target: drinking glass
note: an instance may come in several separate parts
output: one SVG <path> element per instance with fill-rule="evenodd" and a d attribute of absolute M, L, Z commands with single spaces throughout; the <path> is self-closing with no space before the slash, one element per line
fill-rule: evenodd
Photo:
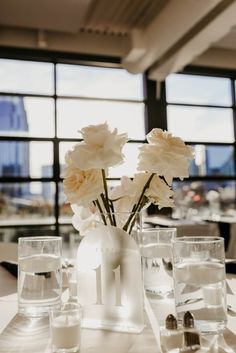
<path fill-rule="evenodd" d="M 61 301 L 61 291 L 62 287 L 61 266 L 62 240 L 60 237 L 23 237 L 18 239 L 18 313 L 28 316 L 41 316 L 49 314 L 49 308 L 54 307 L 60 307 Z"/>
<path fill-rule="evenodd" d="M 146 292 L 157 297 L 161 299 L 173 295 L 172 261 L 172 240 L 176 235 L 176 228 L 147 228 L 139 231 L 138 239 L 140 247 L 141 255 L 141 260 L 143 277 L 144 287 Z"/>
<path fill-rule="evenodd" d="M 81 327 L 82 313 L 82 309 L 80 305 L 75 303 L 66 303 L 59 309 L 50 309 L 50 324 L 51 338 L 52 352 L 59 353 L 72 353 L 79 352 L 81 340 Z"/>
<path fill-rule="evenodd" d="M 182 321 L 184 313 L 189 310 L 193 315 L 195 319 L 195 323 L 198 330 L 205 333 L 211 333 L 220 332 L 225 328 L 227 320 L 226 289 L 225 257 L 224 244 L 224 239 L 220 237 L 209 237 L 196 236 L 194 237 L 181 237 L 173 239 L 173 273 L 176 310 L 179 321 Z"/>

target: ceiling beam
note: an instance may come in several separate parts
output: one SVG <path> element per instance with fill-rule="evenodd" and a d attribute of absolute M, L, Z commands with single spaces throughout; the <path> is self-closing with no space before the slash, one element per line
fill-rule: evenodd
<path fill-rule="evenodd" d="M 206 51 L 209 47 L 227 34 L 236 23 L 236 0 L 224 0 L 219 4 L 194 27 L 189 32 L 185 37 L 174 45 L 172 49 L 159 59 L 151 68 L 149 72 L 149 78 L 162 81 L 170 72 L 177 72 L 183 69 L 186 65 L 191 64 L 193 60 Z"/>
<path fill-rule="evenodd" d="M 109 56 L 113 57 L 122 57 L 124 54 L 127 38 L 120 36 L 114 36 L 110 35 L 89 33 L 83 32 L 75 34 L 68 34 L 56 32 L 31 30 L 15 28 L 0 27 L 0 45 L 5 46 L 21 48 L 40 49 L 56 51 L 72 52 L 74 53 Z"/>
<path fill-rule="evenodd" d="M 210 49 L 203 53 L 203 55 L 202 55 L 192 62 L 192 65 L 197 66 L 211 67 L 218 68 L 233 70 L 236 70 L 236 50 L 223 49 L 219 48 L 210 48 Z"/>
<path fill-rule="evenodd" d="M 135 39 L 135 32 L 131 33 L 130 45 L 125 56 L 123 57 L 122 64 L 130 72 L 135 73 L 144 72 L 159 59 L 178 41 L 195 25 L 216 6 L 226 0 L 170 0 L 164 8 L 144 31 L 140 33 L 139 43 L 143 43 L 143 49 L 144 53 L 137 58 L 133 58 L 132 52 L 135 52 L 135 46 L 137 41 Z"/>

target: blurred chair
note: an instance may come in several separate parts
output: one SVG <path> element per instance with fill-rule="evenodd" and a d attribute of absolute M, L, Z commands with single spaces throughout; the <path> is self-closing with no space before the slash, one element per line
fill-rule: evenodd
<path fill-rule="evenodd" d="M 229 242 L 226 254 L 226 258 L 229 258 L 236 259 L 236 223 L 232 223 L 230 226 L 230 235 Z"/>
<path fill-rule="evenodd" d="M 205 224 L 183 225 L 177 226 L 177 236 L 219 236 L 219 229 L 216 223 L 207 223 Z"/>
<path fill-rule="evenodd" d="M 17 243 L 9 242 L 0 242 L 0 262 L 5 261 L 17 262 L 18 256 L 18 252 L 17 248 L 18 244 Z"/>

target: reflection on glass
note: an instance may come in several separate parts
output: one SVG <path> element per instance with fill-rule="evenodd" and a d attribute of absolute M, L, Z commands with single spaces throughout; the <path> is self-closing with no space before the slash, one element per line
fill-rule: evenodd
<path fill-rule="evenodd" d="M 124 99 L 134 99 L 143 100 L 143 90 L 142 75 L 138 74 L 139 75 L 129 74 L 125 69 L 107 68 L 61 64 L 57 64 L 57 78 L 58 76 L 57 91 L 57 95 L 92 97 Z"/>
<path fill-rule="evenodd" d="M 53 64 L 50 63 L 34 62 L 19 60 L 0 59 L 0 91 L 3 92 L 20 93 L 41 94 L 45 94 L 51 95 L 54 93 L 53 68 Z"/>
<path fill-rule="evenodd" d="M 234 162 L 234 150 L 232 146 L 215 146 L 195 145 L 194 148 L 195 156 L 195 160 L 191 161 L 190 168 L 190 175 L 192 176 L 221 175 L 233 176 L 235 167 Z"/>
<path fill-rule="evenodd" d="M 15 97 L 5 96 L 0 96 L 0 135 L 21 136 L 50 137 L 54 136 L 54 104 L 53 99 L 49 98 L 30 98 L 32 97 L 25 98 L 14 96 Z"/>
<path fill-rule="evenodd" d="M 167 116 L 168 130 L 172 132 L 175 135 L 180 137 L 186 141 L 213 142 L 232 142 L 234 141 L 232 108 L 213 108 L 193 107 L 170 105 L 167 106 Z"/>
<path fill-rule="evenodd" d="M 167 77 L 166 82 L 166 92 L 167 102 L 172 103 L 179 103 L 202 104 L 208 105 L 227 106 L 231 106 L 232 103 L 231 98 L 231 90 L 230 79 L 226 78 L 192 75 L 176 74 L 172 74 Z"/>
<path fill-rule="evenodd" d="M 1 152 L 0 157 L 0 177 L 52 177 L 53 148 L 52 142 L 30 142 L 8 141 L 0 141 L 0 148 Z"/>
<path fill-rule="evenodd" d="M 92 125 L 107 122 L 111 128 L 117 128 L 120 133 L 127 132 L 129 137 L 133 139 L 145 139 L 144 114 L 144 103 L 122 103 L 90 101 L 63 99 L 58 99 L 58 104 L 57 108 L 58 116 L 58 136 L 60 137 L 81 138 L 81 134 L 77 132 L 87 125 Z"/>
<path fill-rule="evenodd" d="M 235 181 L 226 180 L 222 181 L 194 181 L 174 182 L 173 186 L 175 202 L 175 207 L 173 210 L 173 216 L 180 218 L 192 218 L 193 216 L 197 216 L 201 218 L 208 218 L 212 216 L 212 210 L 216 213 L 220 214 L 227 213 L 229 214 L 235 210 Z"/>
<path fill-rule="evenodd" d="M 54 183 L 44 182 L 33 182 L 29 183 L 4 183 L 0 184 L 0 225 L 29 224 L 51 223 L 55 221 L 54 214 L 54 203 L 55 187 Z"/>

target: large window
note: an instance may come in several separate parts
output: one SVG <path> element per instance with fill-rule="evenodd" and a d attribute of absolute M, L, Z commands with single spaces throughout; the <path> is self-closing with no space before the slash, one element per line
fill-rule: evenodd
<path fill-rule="evenodd" d="M 65 196 L 63 192 L 62 177 L 65 153 L 74 144 L 82 138 L 78 130 L 87 125 L 107 122 L 111 128 L 117 127 L 120 132 L 127 132 L 130 140 L 126 147 L 126 164 L 113 169 L 109 178 L 116 180 L 124 174 L 132 175 L 136 167 L 135 154 L 138 145 L 145 140 L 145 134 L 143 83 L 143 75 L 132 75 L 119 68 L 115 68 L 58 63 L 5 59 L 1 58 L 0 63 L 0 214 L 0 236 L 8 234 L 12 237 L 16 235 L 51 234 L 62 234 L 71 231 L 70 223 L 71 213 L 70 206 L 65 203 Z"/>
<path fill-rule="evenodd" d="M 234 133 L 236 104 L 235 100 L 234 79 L 226 77 L 219 77 L 188 74 L 174 74 L 167 76 L 166 85 L 167 123 L 168 129 L 174 134 L 183 138 L 185 141 L 193 146 L 195 151 L 195 161 L 191 163 L 190 172 L 190 177 L 188 181 L 175 183 L 176 199 L 176 213 L 179 216 L 190 216 L 198 214 L 208 217 L 214 213 L 231 212 L 235 207 L 235 138 Z"/>

